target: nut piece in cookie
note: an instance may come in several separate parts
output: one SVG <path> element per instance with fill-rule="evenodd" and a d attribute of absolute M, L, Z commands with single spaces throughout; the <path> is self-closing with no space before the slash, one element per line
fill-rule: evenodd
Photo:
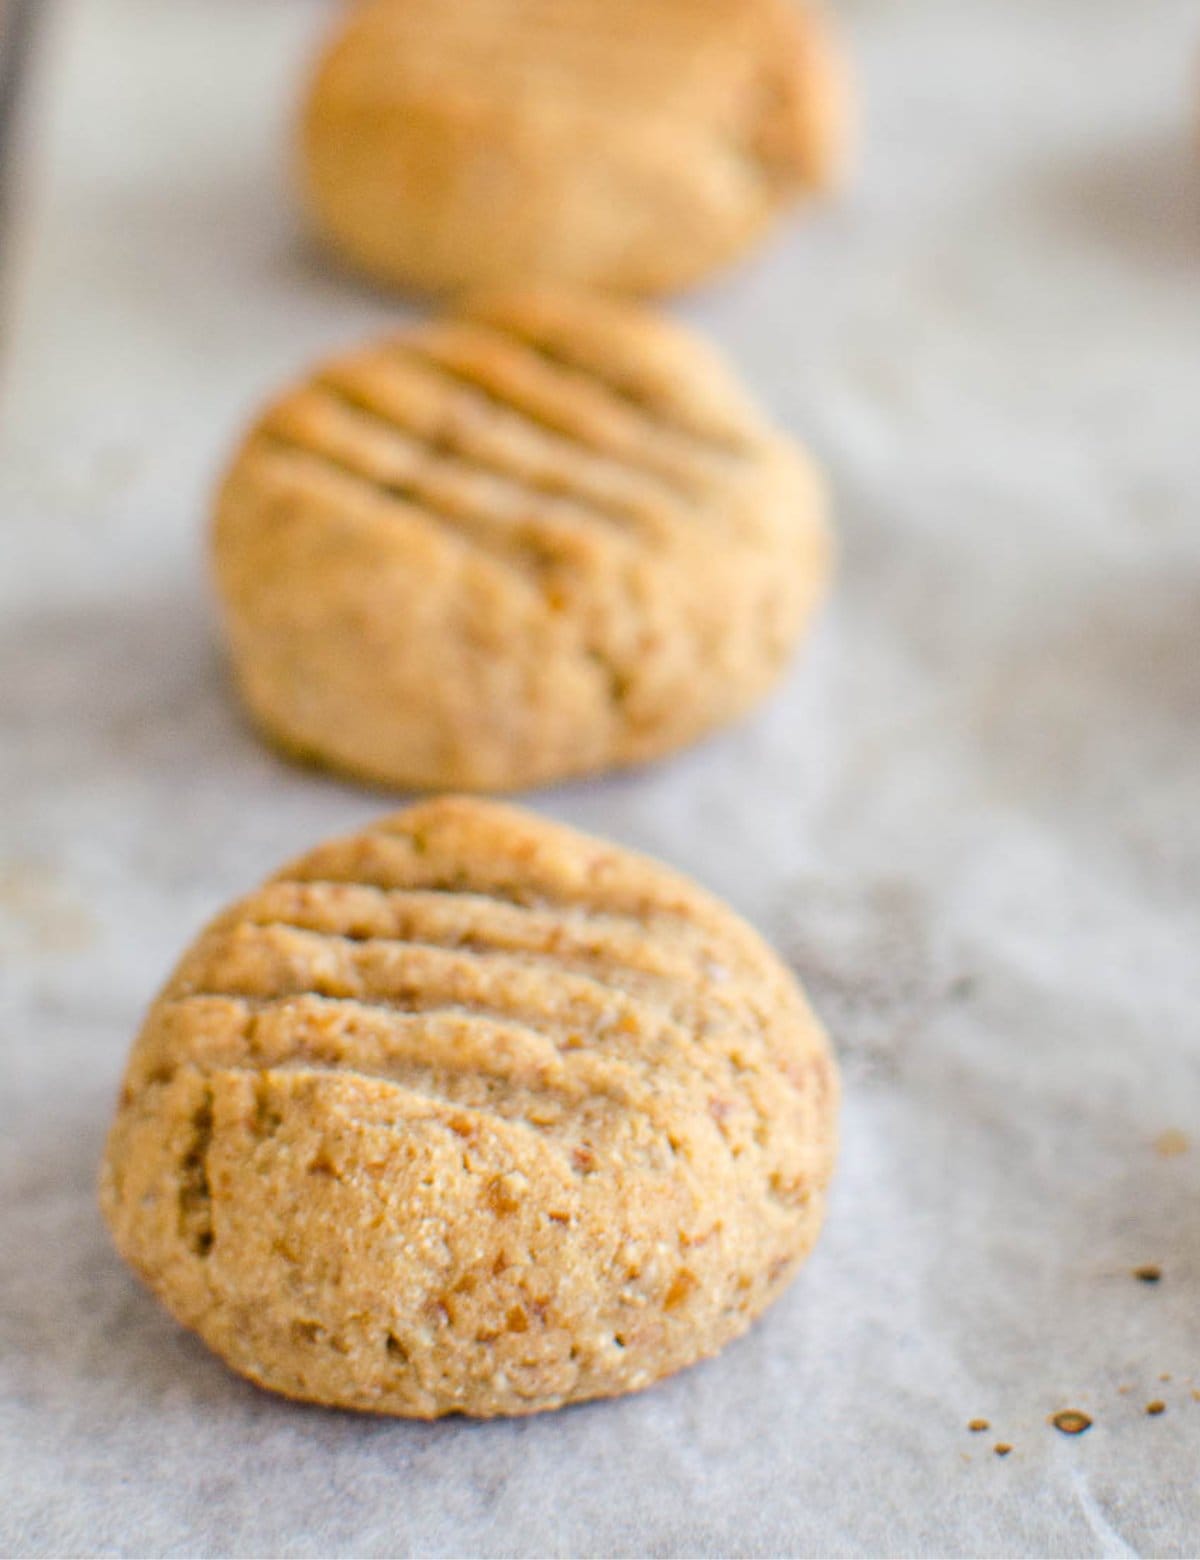
<path fill-rule="evenodd" d="M 744 1331 L 782 1289 L 817 1237 L 834 1156 L 838 1081 L 824 1036 L 790 975 L 746 923 L 688 881 L 654 862 L 498 803 L 449 798 L 424 803 L 310 852 L 218 917 L 188 950 L 150 1011 L 131 1054 L 102 1169 L 101 1204 L 119 1251 L 172 1312 L 235 1369 L 270 1389 L 318 1403 L 409 1416 L 519 1414 L 638 1389 L 717 1350 Z"/>
<path fill-rule="evenodd" d="M 775 680 L 826 587 L 830 553 L 822 485 L 805 456 L 761 418 L 715 355 L 686 331 L 630 307 L 592 297 L 536 291 L 477 299 L 461 315 L 431 322 L 323 364 L 260 416 L 237 454 L 219 495 L 214 534 L 216 575 L 238 685 L 261 727 L 287 750 L 381 784 L 420 789 L 508 790 L 651 759 L 681 747 L 753 706 Z"/>
<path fill-rule="evenodd" d="M 650 294 L 691 284 L 739 255 L 793 202 L 834 182 L 843 160 L 847 93 L 840 61 L 819 15 L 784 0 L 374 0 L 342 17 L 316 68 L 305 102 L 300 137 L 300 184 L 311 223 L 344 257 L 377 279 L 412 290 L 442 292 L 536 280 Z"/>

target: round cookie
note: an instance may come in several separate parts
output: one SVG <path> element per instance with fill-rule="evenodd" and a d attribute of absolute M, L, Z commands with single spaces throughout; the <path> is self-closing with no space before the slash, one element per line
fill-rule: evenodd
<path fill-rule="evenodd" d="M 655 758 L 740 715 L 774 682 L 826 585 L 830 552 L 822 487 L 807 459 L 765 423 L 711 352 L 681 329 L 629 307 L 589 296 L 536 291 L 478 299 L 464 315 L 426 324 L 326 363 L 269 408 L 245 439 L 219 494 L 214 537 L 216 576 L 238 684 L 262 728 L 289 751 L 375 782 L 406 788 L 508 790 Z"/>
<path fill-rule="evenodd" d="M 839 62 L 818 16 L 785 0 L 459 0 L 373 0 L 341 19 L 317 66 L 302 114 L 300 188 L 312 223 L 342 255 L 380 281 L 433 292 L 541 281 L 655 293 L 690 284 L 740 254 L 791 202 L 834 181 L 842 156 L 846 91 Z"/>
<path fill-rule="evenodd" d="M 834 1156 L 837 1077 L 824 1037 L 788 972 L 746 924 L 691 883 L 654 862 L 497 803 L 442 798 L 382 820 L 365 833 L 318 847 L 217 918 L 188 951 L 148 1014 L 131 1056 L 101 1175 L 101 1204 L 120 1252 L 175 1315 L 239 1372 L 276 1391 L 320 1403 L 409 1416 L 518 1414 L 637 1389 L 723 1347 L 777 1296 L 817 1237 Z"/>

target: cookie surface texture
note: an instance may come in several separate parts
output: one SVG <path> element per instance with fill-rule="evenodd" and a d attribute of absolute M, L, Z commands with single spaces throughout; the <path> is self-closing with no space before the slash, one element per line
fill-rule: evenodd
<path fill-rule="evenodd" d="M 820 17 L 783 0 L 371 0 L 349 11 L 319 61 L 305 102 L 300 135 L 300 184 L 311 223 L 345 258 L 377 279 L 412 290 L 439 292 L 541 281 L 649 294 L 690 284 L 736 257 L 796 198 L 834 182 L 842 157 L 846 93 L 841 68 Z"/>
<path fill-rule="evenodd" d="M 497 803 L 450 797 L 417 805 L 357 836 L 319 846 L 216 919 L 190 949 L 150 1011 L 131 1054 L 101 1176 L 101 1205 L 121 1253 L 175 1315 L 239 1372 L 280 1393 L 320 1403 L 407 1416 L 519 1414 L 638 1389 L 723 1347 L 775 1298 L 817 1238 L 834 1151 L 837 1079 L 824 1038 L 791 977 L 753 931 L 721 904 L 659 864 Z"/>
<path fill-rule="evenodd" d="M 739 716 L 776 680 L 826 584 L 830 552 L 822 484 L 805 456 L 763 420 L 712 352 L 689 333 L 639 310 L 588 296 L 538 292 L 476 300 L 467 314 L 435 321 L 328 362 L 265 412 L 239 450 L 219 495 L 214 535 L 216 576 L 238 685 L 262 729 L 293 753 L 381 784 L 420 789 L 508 790 L 656 758 Z"/>

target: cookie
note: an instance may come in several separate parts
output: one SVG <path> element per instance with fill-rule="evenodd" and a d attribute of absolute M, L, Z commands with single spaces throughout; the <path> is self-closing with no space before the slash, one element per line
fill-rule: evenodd
<path fill-rule="evenodd" d="M 119 1251 L 173 1313 L 240 1373 L 289 1397 L 406 1416 L 519 1414 L 638 1389 L 717 1350 L 742 1332 L 782 1290 L 817 1237 L 834 1153 L 837 1077 L 822 1033 L 787 971 L 746 924 L 687 880 L 651 861 L 500 804 L 460 798 L 429 801 L 308 853 L 216 919 L 189 950 L 151 1009 L 133 1049 L 103 1167 L 100 1199 Z"/>
<path fill-rule="evenodd" d="M 343 17 L 318 63 L 304 106 L 300 138 L 300 187 L 312 224 L 342 256 L 381 282 L 432 293 L 540 281 L 649 294 L 691 284 L 739 255 L 793 202 L 834 182 L 842 159 L 846 94 L 841 67 L 820 17 L 785 0 L 460 0 L 374 0 Z"/>
<path fill-rule="evenodd" d="M 216 574 L 237 680 L 258 723 L 287 750 L 372 781 L 405 788 L 508 790 L 655 758 L 740 715 L 774 682 L 826 583 L 829 549 L 820 481 L 795 447 L 768 427 L 709 351 L 681 330 L 629 307 L 587 296 L 536 291 L 478 300 L 464 316 L 428 323 L 326 363 L 267 410 L 241 447 L 219 497 L 215 528 Z"/>

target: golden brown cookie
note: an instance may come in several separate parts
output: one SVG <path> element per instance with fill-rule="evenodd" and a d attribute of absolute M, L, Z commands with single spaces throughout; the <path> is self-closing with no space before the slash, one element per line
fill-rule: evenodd
<path fill-rule="evenodd" d="M 541 280 L 653 293 L 687 285 L 739 255 L 793 201 L 832 182 L 842 158 L 846 92 L 839 63 L 819 16 L 784 0 L 387 0 L 374 0 L 342 18 L 316 69 L 303 114 L 300 161 L 303 196 L 313 223 L 343 255 L 381 281 L 433 292 Z"/>
<path fill-rule="evenodd" d="M 238 1371 L 282 1393 L 327 1404 L 412 1416 L 517 1414 L 636 1389 L 717 1350 L 742 1332 L 783 1288 L 818 1235 L 834 1153 L 837 1077 L 822 1033 L 788 972 L 746 924 L 690 882 L 651 861 L 500 804 L 443 798 L 384 819 L 362 834 L 320 846 L 221 915 L 188 951 L 149 1013 L 132 1053 L 102 1172 L 101 1202 L 119 1250 L 175 1315 Z"/>
<path fill-rule="evenodd" d="M 216 573 L 238 682 L 258 722 L 286 749 L 383 784 L 432 789 L 512 789 L 652 758 L 675 749 L 746 710 L 774 681 L 826 584 L 829 550 L 821 486 L 805 458 L 761 419 L 711 352 L 681 330 L 621 304 L 538 291 L 478 301 L 467 316 L 430 323 L 326 363 L 262 415 L 239 452 L 220 494 L 215 530 Z"/>

